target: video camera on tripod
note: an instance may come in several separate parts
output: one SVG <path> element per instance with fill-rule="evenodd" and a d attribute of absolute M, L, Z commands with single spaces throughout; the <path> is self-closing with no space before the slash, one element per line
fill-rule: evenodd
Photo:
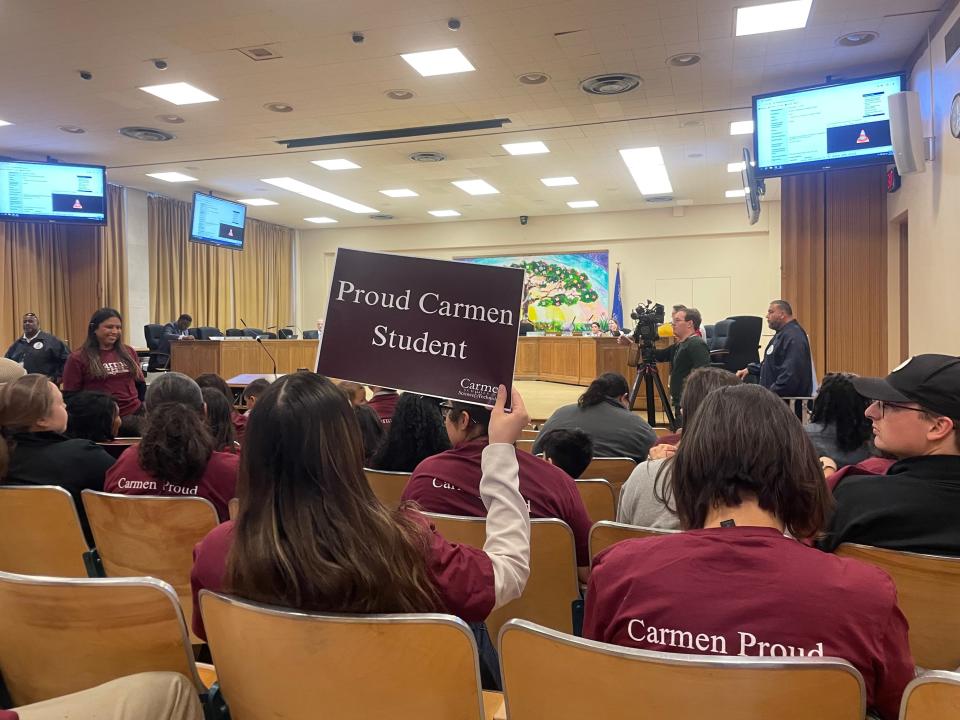
<path fill-rule="evenodd" d="M 659 329 L 665 319 L 665 307 L 648 299 L 645 304 L 639 304 L 629 315 L 636 324 L 632 337 L 638 348 L 637 373 L 629 397 L 629 407 L 632 411 L 642 382 L 645 386 L 646 404 L 648 421 L 651 426 L 656 426 L 656 419 L 654 397 L 659 396 L 668 425 L 672 429 L 677 428 L 670 403 L 657 371 L 655 352 L 655 343 L 659 337 Z"/>
<path fill-rule="evenodd" d="M 659 336 L 658 331 L 665 318 L 665 310 L 663 305 L 648 299 L 645 304 L 639 304 L 630 314 L 631 319 L 636 323 L 633 334 L 632 339 L 641 349 L 643 356 L 644 362 L 656 362 L 652 359 L 648 360 L 648 356 L 652 353 L 655 343 Z"/>

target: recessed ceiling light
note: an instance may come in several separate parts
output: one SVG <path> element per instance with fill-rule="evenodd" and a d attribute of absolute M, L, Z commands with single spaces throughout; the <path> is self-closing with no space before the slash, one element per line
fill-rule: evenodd
<path fill-rule="evenodd" d="M 736 27 L 736 36 L 742 36 L 802 28 L 806 26 L 813 0 L 789 0 L 789 1 L 746 7 L 737 8 Z"/>
<path fill-rule="evenodd" d="M 342 209 L 353 213 L 362 214 L 375 213 L 379 211 L 369 207 L 289 177 L 279 177 L 260 180 L 266 183 Z"/>
<path fill-rule="evenodd" d="M 163 114 L 155 116 L 158 120 L 169 123 L 174 124 L 181 124 L 185 122 L 184 118 L 178 115 L 174 114 Z"/>
<path fill-rule="evenodd" d="M 840 36 L 836 41 L 838 45 L 846 47 L 857 47 L 866 44 L 875 40 L 879 37 L 878 33 L 873 31 L 856 31 Z"/>
<path fill-rule="evenodd" d="M 279 204 L 274 201 L 268 199 L 262 198 L 251 198 L 249 199 L 243 199 L 238 202 L 240 202 L 252 206 L 274 206 Z"/>
<path fill-rule="evenodd" d="M 157 173 L 148 173 L 146 176 L 172 183 L 181 182 L 188 182 L 197 181 L 197 179 L 188 175 L 177 172 L 161 172 Z"/>
<path fill-rule="evenodd" d="M 521 84 L 532 85 L 537 85 L 542 84 L 548 81 L 550 77 L 546 74 L 541 72 L 531 72 L 520 75 L 517 79 Z"/>
<path fill-rule="evenodd" d="M 592 200 L 585 200 L 581 201 L 571 201 L 566 204 L 571 208 L 577 209 L 586 208 L 594 208 L 599 206 L 599 202 Z"/>
<path fill-rule="evenodd" d="M 473 71 L 474 67 L 458 48 L 450 48 L 448 49 L 402 54 L 401 57 L 424 77 Z"/>
<path fill-rule="evenodd" d="M 504 144 L 501 145 L 510 155 L 524 155 L 550 153 L 549 149 L 542 141 L 534 141 L 530 142 L 524 142 Z"/>
<path fill-rule="evenodd" d="M 419 194 L 410 189 L 404 188 L 381 190 L 379 192 L 389 197 L 396 198 L 416 197 Z"/>
<path fill-rule="evenodd" d="M 746 193 L 746 189 L 740 188 L 742 189 L 730 190 L 725 191 L 725 197 L 729 199 L 737 198 L 741 198 L 745 197 Z"/>
<path fill-rule="evenodd" d="M 1 120 L 0 121 L 0 127 L 9 126 L 13 125 L 13 123 L 7 121 Z"/>
<path fill-rule="evenodd" d="M 275 102 L 263 104 L 263 107 L 269 111 L 279 113 L 288 113 L 294 110 L 293 106 L 286 103 Z"/>
<path fill-rule="evenodd" d="M 576 178 L 572 176 L 559 177 L 541 178 L 540 180 L 545 186 L 550 187 L 575 186 L 579 184 Z"/>
<path fill-rule="evenodd" d="M 642 195 L 654 195 L 671 194 L 673 190 L 659 146 L 625 149 L 619 151 Z"/>
<path fill-rule="evenodd" d="M 219 99 L 203 91 L 184 82 L 141 87 L 141 90 L 177 105 L 184 105 L 218 101 Z"/>
<path fill-rule="evenodd" d="M 727 165 L 727 172 L 731 173 L 735 173 L 740 172 L 745 169 L 745 164 L 744 160 L 739 162 L 729 163 Z"/>
<path fill-rule="evenodd" d="M 84 128 L 78 126 L 70 125 L 62 125 L 57 128 L 65 133 L 76 134 L 83 134 L 86 132 Z"/>
<path fill-rule="evenodd" d="M 346 159 L 331 159 L 329 160 L 325 160 L 311 161 L 312 163 L 325 169 L 333 171 L 342 170 L 358 169 L 362 167 Z"/>
<path fill-rule="evenodd" d="M 437 217 L 457 217 L 461 215 L 458 211 L 450 209 L 444 210 L 434 210 L 428 211 L 430 215 Z"/>
<path fill-rule="evenodd" d="M 408 100 L 416 96 L 413 91 L 406 89 L 391 89 L 384 93 L 389 99 L 396 100 Z"/>
<path fill-rule="evenodd" d="M 667 64 L 673 67 L 689 67 L 700 63 L 702 57 L 696 53 L 678 53 L 667 58 L 666 63 Z"/>
<path fill-rule="evenodd" d="M 743 135 L 752 134 L 754 131 L 754 122 L 750 119 L 745 121 L 735 121 L 730 123 L 730 135 L 734 136 L 737 135 Z"/>
<path fill-rule="evenodd" d="M 326 224 L 337 223 L 338 220 L 329 217 L 321 216 L 319 217 L 312 217 L 304 218 L 305 221 L 317 224 Z"/>
<path fill-rule="evenodd" d="M 453 181 L 452 184 L 471 195 L 481 195 L 498 194 L 500 191 L 482 179 L 474 179 L 472 180 Z"/>

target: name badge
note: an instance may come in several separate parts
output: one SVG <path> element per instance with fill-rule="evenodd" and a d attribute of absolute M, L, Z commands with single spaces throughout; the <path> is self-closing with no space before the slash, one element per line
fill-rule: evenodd
<path fill-rule="evenodd" d="M 43 347 L 43 343 L 40 341 L 34 342 L 32 347 L 36 350 L 41 350 Z"/>
<path fill-rule="evenodd" d="M 768 346 L 766 350 L 766 355 L 771 355 L 774 351 L 774 344 L 772 341 Z"/>

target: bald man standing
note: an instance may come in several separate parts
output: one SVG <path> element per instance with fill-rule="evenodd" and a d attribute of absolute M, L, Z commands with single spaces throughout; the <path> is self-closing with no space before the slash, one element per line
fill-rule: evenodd
<path fill-rule="evenodd" d="M 22 318 L 23 335 L 13 343 L 7 351 L 5 357 L 21 364 L 28 373 L 44 374 L 57 384 L 60 380 L 69 351 L 65 343 L 52 334 L 41 331 L 38 315 L 28 311 Z"/>

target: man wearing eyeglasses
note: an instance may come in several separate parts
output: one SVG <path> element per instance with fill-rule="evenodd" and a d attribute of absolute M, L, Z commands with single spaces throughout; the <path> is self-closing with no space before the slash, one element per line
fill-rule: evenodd
<path fill-rule="evenodd" d="M 884 378 L 853 378 L 852 383 L 861 396 L 873 400 L 864 414 L 872 421 L 876 448 L 898 459 L 883 476 L 846 476 L 834 489 L 836 508 L 826 536 L 818 545 L 823 549 L 831 551 L 844 541 L 898 550 L 941 555 L 960 556 L 960 358 L 946 355 L 927 354 L 912 357 Z"/>

